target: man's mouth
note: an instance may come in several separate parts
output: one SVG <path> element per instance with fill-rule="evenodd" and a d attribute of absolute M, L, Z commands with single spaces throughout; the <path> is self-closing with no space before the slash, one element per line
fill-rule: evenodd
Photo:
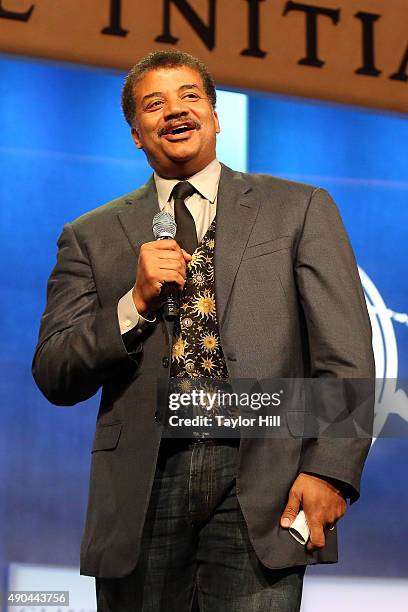
<path fill-rule="evenodd" d="M 187 125 L 182 125 L 182 126 L 174 128 L 175 129 L 170 130 L 169 134 L 170 133 L 174 135 L 183 133 L 187 131 L 189 131 L 194 128 Z"/>
<path fill-rule="evenodd" d="M 191 131 L 200 129 L 201 125 L 197 121 L 191 120 L 187 120 L 183 122 L 172 122 L 161 128 L 158 132 L 159 137 L 165 136 L 170 137 L 175 137 L 186 134 Z"/>

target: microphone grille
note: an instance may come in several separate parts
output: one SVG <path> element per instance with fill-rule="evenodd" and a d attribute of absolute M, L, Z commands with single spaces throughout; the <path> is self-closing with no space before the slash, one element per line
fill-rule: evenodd
<path fill-rule="evenodd" d="M 177 226 L 173 217 L 168 213 L 164 211 L 159 211 L 161 212 L 156 213 L 153 219 L 152 226 L 153 235 L 156 239 L 165 238 L 175 238 Z"/>

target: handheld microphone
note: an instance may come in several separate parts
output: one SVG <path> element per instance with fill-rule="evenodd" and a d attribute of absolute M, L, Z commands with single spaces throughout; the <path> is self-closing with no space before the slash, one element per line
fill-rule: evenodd
<path fill-rule="evenodd" d="M 179 300 L 180 292 L 177 283 L 173 282 L 164 283 L 161 290 L 163 313 L 164 317 L 169 320 L 175 320 L 179 315 Z M 169 239 L 174 239 L 176 234 L 177 226 L 173 217 L 168 212 L 162 211 L 154 215 L 152 226 L 153 236 L 158 240 Z"/>

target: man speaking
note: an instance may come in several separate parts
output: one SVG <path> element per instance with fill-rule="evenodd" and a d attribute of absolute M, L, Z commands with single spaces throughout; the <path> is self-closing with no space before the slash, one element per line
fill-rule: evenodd
<path fill-rule="evenodd" d="M 202 612 L 299 611 L 305 565 L 337 561 L 335 524 L 346 511 L 346 497 L 355 502 L 359 495 L 359 480 L 371 440 L 352 438 L 210 438 L 197 436 L 167 441 L 157 410 L 157 382 L 162 377 L 234 379 L 373 378 L 374 372 L 370 325 L 351 247 L 334 202 L 325 190 L 268 176 L 237 173 L 216 160 L 216 136 L 219 131 L 214 81 L 200 60 L 176 50 L 148 54 L 130 70 L 122 93 L 122 107 L 136 146 L 142 149 L 155 172 L 146 185 L 67 224 L 60 237 L 57 263 L 49 279 L 46 305 L 33 364 L 34 377 L 45 396 L 56 405 L 73 405 L 103 389 L 93 445 L 88 512 L 81 550 L 81 573 L 95 577 L 99 612 L 189 612 L 196 597 Z M 177 224 L 175 239 L 153 240 L 152 219 L 160 210 L 168 213 Z M 173 282 L 180 296 L 180 310 L 171 332 L 162 309 L 162 297 Z M 302 508 L 311 532 L 305 547 L 291 537 L 288 528 Z"/>

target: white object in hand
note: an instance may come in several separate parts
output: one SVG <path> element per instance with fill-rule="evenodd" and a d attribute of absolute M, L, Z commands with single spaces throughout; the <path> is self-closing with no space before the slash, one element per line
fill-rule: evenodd
<path fill-rule="evenodd" d="M 307 544 L 310 534 L 310 532 L 306 518 L 303 510 L 301 510 L 296 517 L 289 529 L 290 535 L 298 542 L 303 545 Z"/>

